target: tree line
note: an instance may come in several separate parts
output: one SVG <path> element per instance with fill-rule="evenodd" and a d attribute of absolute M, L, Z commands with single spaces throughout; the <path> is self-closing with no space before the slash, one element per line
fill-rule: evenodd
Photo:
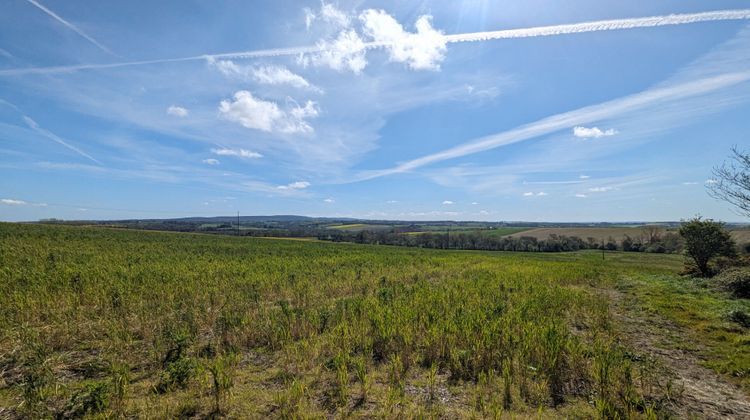
<path fill-rule="evenodd" d="M 590 249 L 617 250 L 632 252 L 676 253 L 682 250 L 683 242 L 679 235 L 670 232 L 664 233 L 654 233 L 649 236 L 627 237 L 619 242 L 612 237 L 604 241 L 591 237 L 584 239 L 574 236 L 552 234 L 549 238 L 539 239 L 529 236 L 510 236 L 494 237 L 481 231 L 452 233 L 448 232 L 428 232 L 413 234 L 407 234 L 391 231 L 372 231 L 364 230 L 359 232 L 329 231 L 320 232 L 316 237 L 321 240 L 340 242 L 350 242 L 362 244 L 373 244 L 442 249 L 530 252 L 567 252 Z"/>

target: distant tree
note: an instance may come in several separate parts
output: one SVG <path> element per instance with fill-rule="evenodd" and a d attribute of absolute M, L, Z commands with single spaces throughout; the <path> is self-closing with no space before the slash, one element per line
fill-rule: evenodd
<path fill-rule="evenodd" d="M 725 161 L 720 167 L 716 167 L 713 171 L 714 179 L 710 181 L 708 185 L 709 193 L 712 197 L 725 201 L 733 205 L 745 216 L 750 217 L 750 152 L 741 151 L 736 146 L 731 149 L 732 154 L 729 161 Z"/>
<path fill-rule="evenodd" d="M 709 277 L 712 273 L 709 264 L 712 258 L 722 256 L 731 257 L 736 255 L 735 244 L 729 233 L 724 227 L 723 223 L 714 221 L 710 219 L 703 220 L 701 217 L 697 217 L 682 223 L 678 233 L 685 239 L 685 252 L 693 261 L 702 276 Z"/>

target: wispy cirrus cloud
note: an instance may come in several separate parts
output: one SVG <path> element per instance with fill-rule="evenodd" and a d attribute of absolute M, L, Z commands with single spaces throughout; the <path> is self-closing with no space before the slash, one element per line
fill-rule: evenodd
<path fill-rule="evenodd" d="M 240 148 L 241 149 L 219 148 L 210 149 L 212 153 L 221 156 L 231 156 L 249 159 L 256 159 L 264 157 L 262 154 L 252 151 Z M 219 164 L 215 159 L 210 159 L 215 162 L 208 163 L 204 160 L 205 163 L 214 164 Z"/>
<path fill-rule="evenodd" d="M 94 45 L 101 50 L 111 55 L 116 56 L 111 50 L 103 45 L 92 37 L 87 34 L 79 28 L 68 21 L 64 19 L 54 12 L 37 1 L 35 0 L 27 0 L 28 2 L 36 7 L 57 21 L 73 31 Z"/>
<path fill-rule="evenodd" d="M 281 185 L 277 187 L 277 189 L 282 190 L 301 190 L 310 187 L 310 182 L 304 181 L 297 181 L 285 185 Z"/>
<path fill-rule="evenodd" d="M 24 206 L 43 207 L 47 207 L 47 203 L 33 203 L 18 199 L 2 198 L 0 201 L 0 205 L 13 206 Z"/>
<path fill-rule="evenodd" d="M 189 114 L 189 110 L 183 107 L 172 105 L 168 107 L 166 111 L 167 115 L 169 115 L 183 118 L 188 116 Z"/>

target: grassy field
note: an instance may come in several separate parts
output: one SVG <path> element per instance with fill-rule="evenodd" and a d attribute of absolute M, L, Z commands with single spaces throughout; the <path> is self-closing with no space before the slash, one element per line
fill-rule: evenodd
<path fill-rule="evenodd" d="M 747 387 L 750 361 L 748 332 L 722 319 L 728 304 L 749 306 L 675 277 L 682 261 L 678 256 L 610 253 L 530 254 L 443 251 L 389 247 L 54 226 L 0 224 L 0 417 L 117 416 L 161 418 L 227 415 L 234 418 L 355 417 L 496 417 L 505 414 L 546 417 L 645 417 L 666 416 L 676 404 L 673 385 L 657 362 L 628 345 L 612 315 L 610 290 L 628 295 L 634 303 L 687 329 L 708 367 Z"/>

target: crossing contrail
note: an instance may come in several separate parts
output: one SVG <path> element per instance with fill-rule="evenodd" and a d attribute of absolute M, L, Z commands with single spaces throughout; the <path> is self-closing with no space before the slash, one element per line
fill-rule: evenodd
<path fill-rule="evenodd" d="M 41 10 L 48 15 L 76 33 L 103 51 L 111 55 L 116 56 L 113 52 L 77 27 L 64 19 L 46 7 L 35 0 L 26 0 L 31 4 Z"/>
<path fill-rule="evenodd" d="M 704 22 L 750 20 L 750 9 L 734 9 L 685 14 L 674 14 L 648 17 L 605 20 L 568 24 L 460 34 L 444 35 L 444 43 L 477 42 L 495 40 L 565 35 L 582 33 L 690 24 Z M 0 76 L 60 73 L 72 72 L 84 70 L 106 69 L 179 62 L 197 61 L 209 59 L 244 59 L 268 57 L 291 56 L 326 51 L 326 46 L 319 45 L 284 48 L 269 49 L 201 55 L 184 57 L 98 64 L 87 64 L 64 66 L 22 68 L 0 70 Z M 386 47 L 390 44 L 370 42 L 363 44 L 363 49 L 370 49 Z M 42 8 L 34 0 L 27 0 Z M 79 32 L 88 39 L 90 38 Z"/>

